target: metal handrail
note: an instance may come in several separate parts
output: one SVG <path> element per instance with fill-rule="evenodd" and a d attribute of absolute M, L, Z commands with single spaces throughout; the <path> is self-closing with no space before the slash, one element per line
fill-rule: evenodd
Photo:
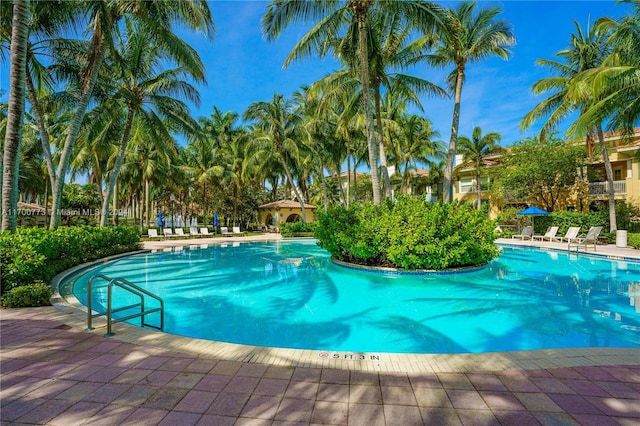
<path fill-rule="evenodd" d="M 104 336 L 112 336 L 112 323 L 121 322 L 141 316 L 141 325 L 163 330 L 164 326 L 164 303 L 162 298 L 134 284 L 123 278 L 111 278 L 102 274 L 98 274 L 91 277 L 88 282 L 87 289 L 88 294 L 87 307 L 87 330 L 93 330 L 92 323 L 92 318 L 99 316 L 106 315 L 107 321 L 107 334 Z M 93 314 L 92 303 L 92 290 L 93 280 L 98 278 L 107 282 L 107 312 Z M 135 304 L 122 307 L 115 309 L 112 308 L 112 288 L 116 286 L 138 297 L 141 301 Z M 145 322 L 145 315 L 160 311 L 160 327 Z M 139 307 L 141 312 L 114 320 L 112 317 L 114 313 L 131 309 Z M 145 311 L 145 295 L 158 301 L 159 307 Z"/>

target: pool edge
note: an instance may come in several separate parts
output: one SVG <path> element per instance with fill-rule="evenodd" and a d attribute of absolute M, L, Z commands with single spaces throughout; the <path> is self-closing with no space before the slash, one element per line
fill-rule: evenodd
<path fill-rule="evenodd" d="M 114 327 L 115 335 L 110 339 L 189 354 L 204 358 L 282 366 L 318 368 L 330 368 L 347 370 L 419 373 L 432 372 L 453 372 L 525 370 L 586 366 L 626 365 L 637 365 L 640 354 L 640 348 L 585 348 L 553 349 L 473 354 L 419 354 L 340 352 L 253 346 L 184 337 L 142 328 L 124 323 L 116 323 Z M 150 250 L 139 250 L 102 259 L 74 267 L 59 274 L 53 279 L 52 313 L 56 313 L 61 322 L 86 332 L 104 334 L 106 330 L 106 319 L 94 319 L 95 330 L 86 331 L 87 310 L 77 301 L 63 299 L 58 290 L 62 279 L 81 270 L 93 267 L 117 258 L 139 254 Z"/>

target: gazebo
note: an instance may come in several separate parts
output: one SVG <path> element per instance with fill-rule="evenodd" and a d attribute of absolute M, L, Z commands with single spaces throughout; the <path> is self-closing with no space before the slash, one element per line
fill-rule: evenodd
<path fill-rule="evenodd" d="M 302 220 L 302 210 L 299 202 L 292 200 L 282 200 L 262 205 L 258 207 L 258 219 L 260 224 L 264 229 L 277 231 L 280 223 L 289 222 L 294 222 Z M 306 222 L 311 222 L 315 220 L 315 215 L 317 207 L 313 205 L 304 203 L 305 210 Z"/>

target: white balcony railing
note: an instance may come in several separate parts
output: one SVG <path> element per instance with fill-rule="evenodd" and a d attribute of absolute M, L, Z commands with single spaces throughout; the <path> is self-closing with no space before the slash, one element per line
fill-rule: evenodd
<path fill-rule="evenodd" d="M 593 196 L 608 195 L 608 182 L 593 182 L 589 184 L 589 195 Z M 614 181 L 613 184 L 614 194 L 626 194 L 626 181 L 623 180 L 619 181 Z"/>

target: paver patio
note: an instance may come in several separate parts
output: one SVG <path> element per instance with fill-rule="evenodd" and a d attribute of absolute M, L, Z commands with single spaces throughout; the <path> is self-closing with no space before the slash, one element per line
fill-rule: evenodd
<path fill-rule="evenodd" d="M 103 425 L 127 424 L 136 425 L 260 425 L 315 424 L 350 425 L 391 425 L 454 424 L 509 425 L 553 424 L 640 425 L 640 351 L 625 351 L 619 359 L 628 365 L 612 365 L 522 370 L 446 372 L 392 372 L 286 366 L 231 361 L 121 341 L 66 325 L 57 319 L 56 307 L 0 310 L 0 417 L 2 424 Z"/>

